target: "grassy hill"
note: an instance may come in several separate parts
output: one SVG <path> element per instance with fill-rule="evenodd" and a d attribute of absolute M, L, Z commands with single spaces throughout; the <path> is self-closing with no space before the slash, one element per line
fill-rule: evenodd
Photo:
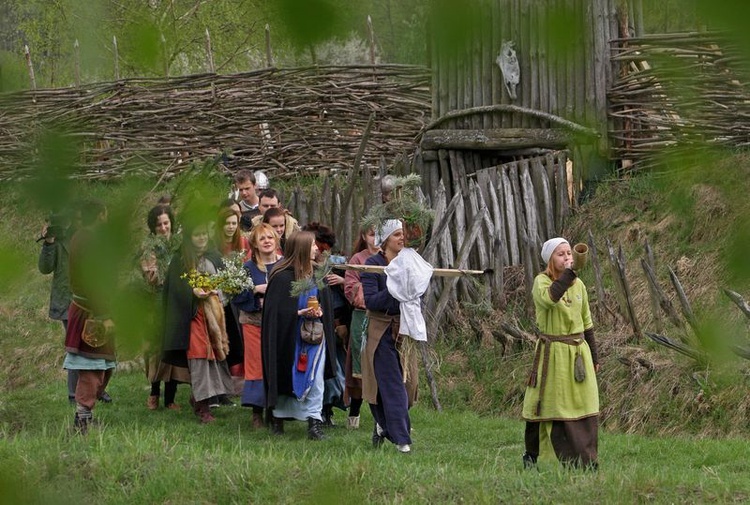
<path fill-rule="evenodd" d="M 469 502 L 473 503 L 674 502 L 745 502 L 750 494 L 750 482 L 744 457 L 748 424 L 747 361 L 727 351 L 729 344 L 747 342 L 747 321 L 720 291 L 725 286 L 748 296 L 750 284 L 745 250 L 750 242 L 750 164 L 746 155 L 736 154 L 712 165 L 601 183 L 568 225 L 567 236 L 578 242 L 591 230 L 603 261 L 606 239 L 623 248 L 637 316 L 644 331 L 657 328 L 640 262 L 645 238 L 654 250 L 660 282 L 676 305 L 676 296 L 669 286 L 667 266 L 677 272 L 699 321 L 700 332 L 684 331 L 664 322 L 663 333 L 710 355 L 700 363 L 643 338 L 638 342 L 618 307 L 612 278 L 605 274 L 605 292 L 596 299 L 601 315 L 596 322 L 603 367 L 599 376 L 602 408 L 601 467 L 598 473 L 567 472 L 554 465 L 540 465 L 540 471 L 524 472 L 520 467 L 523 428 L 519 419 L 524 380 L 531 358 L 532 342 L 508 338 L 499 325 L 507 321 L 530 333 L 528 317 L 519 306 L 523 288 L 509 270 L 509 310 L 502 312 L 486 307 L 460 306 L 435 345 L 436 379 L 444 413 L 433 412 L 424 383 L 421 403 L 414 411 L 414 453 L 404 457 L 388 446 L 376 452 L 368 445 L 372 422 L 364 411 L 362 431 L 329 430 L 329 441 L 309 443 L 299 422 L 280 440 L 250 429 L 250 413 L 241 407 L 220 409 L 216 425 L 200 426 L 190 412 L 146 411 L 147 381 L 137 366 L 117 372 L 110 388 L 116 402 L 96 408 L 103 425 L 84 438 L 71 434 L 72 411 L 65 398 L 61 326 L 47 319 L 48 279 L 35 270 L 39 247 L 34 241 L 44 220 L 37 197 L 50 198 L 55 187 L 36 194 L 16 184 L 0 187 L 0 279 L 5 289 L 0 292 L 0 494 L 0 503 L 70 503 L 88 498 L 108 503 L 198 502 L 233 503 L 365 500 L 376 503 Z M 109 201 L 117 219 L 138 223 L 155 196 L 147 194 L 148 184 L 79 184 L 67 189 L 72 194 L 91 194 Z M 135 341 L 121 349 L 125 360 L 137 357 Z M 582 274 L 588 287 L 594 286 L 591 269 Z M 179 389 L 178 402 L 186 405 L 187 387 Z"/>

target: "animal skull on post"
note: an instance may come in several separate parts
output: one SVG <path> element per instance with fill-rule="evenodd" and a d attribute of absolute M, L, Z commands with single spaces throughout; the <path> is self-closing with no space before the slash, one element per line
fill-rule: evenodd
<path fill-rule="evenodd" d="M 496 59 L 496 62 L 500 69 L 503 76 L 504 83 L 510 97 L 513 100 L 517 99 L 516 88 L 520 81 L 520 71 L 519 64 L 515 50 L 513 49 L 514 41 L 503 41 L 500 53 Z"/>

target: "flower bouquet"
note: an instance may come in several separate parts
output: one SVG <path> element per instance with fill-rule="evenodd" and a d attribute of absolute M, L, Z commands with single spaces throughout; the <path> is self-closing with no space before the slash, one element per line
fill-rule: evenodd
<path fill-rule="evenodd" d="M 244 251 L 231 253 L 225 260 L 225 264 L 224 268 L 219 268 L 216 274 L 210 274 L 198 271 L 194 269 L 189 272 L 180 277 L 186 279 L 191 288 L 199 288 L 206 292 L 215 290 L 220 291 L 226 295 L 231 297 L 247 289 L 252 289 L 254 286 L 251 278 L 243 266 Z"/>

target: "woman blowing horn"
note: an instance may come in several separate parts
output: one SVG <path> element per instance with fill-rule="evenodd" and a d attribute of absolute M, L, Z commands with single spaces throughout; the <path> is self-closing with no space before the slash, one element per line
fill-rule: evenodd
<path fill-rule="evenodd" d="M 569 242 L 562 238 L 554 238 L 544 243 L 541 255 L 548 268 L 535 278 L 533 290 L 537 324 L 541 333 L 535 349 L 535 355 L 524 398 L 523 417 L 526 422 L 524 464 L 528 468 L 535 464 L 539 456 L 552 456 L 567 465 L 597 468 L 599 398 L 595 373 L 599 367 L 591 317 L 586 288 L 573 269 L 573 256 Z"/>

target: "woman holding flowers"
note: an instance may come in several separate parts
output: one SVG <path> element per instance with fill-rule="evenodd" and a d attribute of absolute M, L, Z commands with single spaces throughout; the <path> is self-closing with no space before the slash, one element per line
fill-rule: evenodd
<path fill-rule="evenodd" d="M 232 263 L 239 267 L 245 262 L 250 260 L 252 252 L 247 238 L 242 233 L 239 225 L 241 213 L 233 207 L 224 207 L 219 209 L 215 233 L 215 241 L 227 264 Z M 227 361 L 232 377 L 241 382 L 244 375 L 243 369 L 244 351 L 242 332 L 239 321 L 239 313 L 235 307 L 228 303 L 224 307 L 224 315 L 229 344 L 229 353 L 227 357 Z M 234 405 L 232 401 L 226 397 L 217 398 L 218 404 Z"/>
<path fill-rule="evenodd" d="M 152 299 L 151 312 L 144 317 L 148 322 L 146 326 L 150 333 L 149 337 L 163 334 L 161 326 L 162 318 L 161 294 L 170 259 L 173 253 L 172 230 L 175 224 L 174 215 L 170 207 L 165 205 L 157 205 L 148 212 L 147 223 L 150 233 L 141 245 L 139 260 L 140 272 Z M 175 401 L 178 382 L 189 382 L 189 377 L 178 370 L 173 374 L 171 366 L 161 361 L 161 338 L 149 338 L 147 343 L 149 347 L 146 354 L 146 374 L 151 386 L 151 391 L 146 403 L 148 410 L 157 410 L 159 402 L 161 380 L 165 381 L 164 402 L 165 409 L 180 410 Z"/>
<path fill-rule="evenodd" d="M 191 403 L 202 424 L 216 420 L 209 411 L 208 398 L 231 393 L 232 383 L 226 361 L 228 346 L 222 305 L 219 299 L 221 294 L 210 281 L 210 276 L 223 267 L 223 261 L 219 252 L 209 247 L 209 228 L 204 219 L 190 215 L 183 223 L 183 240 L 179 251 L 172 259 L 164 286 L 165 322 L 165 340 L 163 361 L 176 367 L 187 368 L 190 375 L 192 390 Z"/>
<path fill-rule="evenodd" d="M 333 326 L 333 311 L 329 290 L 322 281 L 314 276 L 313 259 L 316 254 L 315 235 L 310 232 L 295 232 L 288 238 L 285 251 L 286 255 L 274 268 L 270 275 L 265 295 L 261 327 L 261 342 L 263 373 L 267 407 L 273 410 L 271 429 L 274 434 L 283 434 L 284 419 L 308 420 L 308 439 L 319 440 L 324 438 L 321 426 L 324 389 L 324 380 L 334 376 L 331 364 L 335 362 L 335 348 L 336 344 Z M 315 322 L 322 323 L 322 342 L 310 343 L 303 340 L 304 328 L 316 328 Z"/>
<path fill-rule="evenodd" d="M 535 355 L 525 394 L 522 416 L 526 422 L 524 467 L 534 466 L 538 457 L 547 455 L 569 465 L 597 468 L 599 399 L 596 372 L 599 366 L 592 322 L 586 288 L 574 270 L 571 247 L 567 240 L 557 237 L 543 243 L 541 255 L 547 266 L 546 270 L 536 276 L 533 286 L 533 296 L 536 313 L 536 321 L 541 333 L 536 345 Z"/>
<path fill-rule="evenodd" d="M 266 404 L 265 397 L 261 352 L 261 320 L 269 274 L 281 257 L 277 252 L 279 241 L 279 237 L 270 225 L 262 223 L 255 226 L 250 233 L 249 240 L 253 258 L 243 265 L 252 279 L 253 287 L 242 292 L 233 298 L 232 305 L 238 310 L 244 344 L 244 384 L 241 400 L 241 405 L 252 408 L 252 426 L 257 429 L 263 427 L 263 408 Z"/>

